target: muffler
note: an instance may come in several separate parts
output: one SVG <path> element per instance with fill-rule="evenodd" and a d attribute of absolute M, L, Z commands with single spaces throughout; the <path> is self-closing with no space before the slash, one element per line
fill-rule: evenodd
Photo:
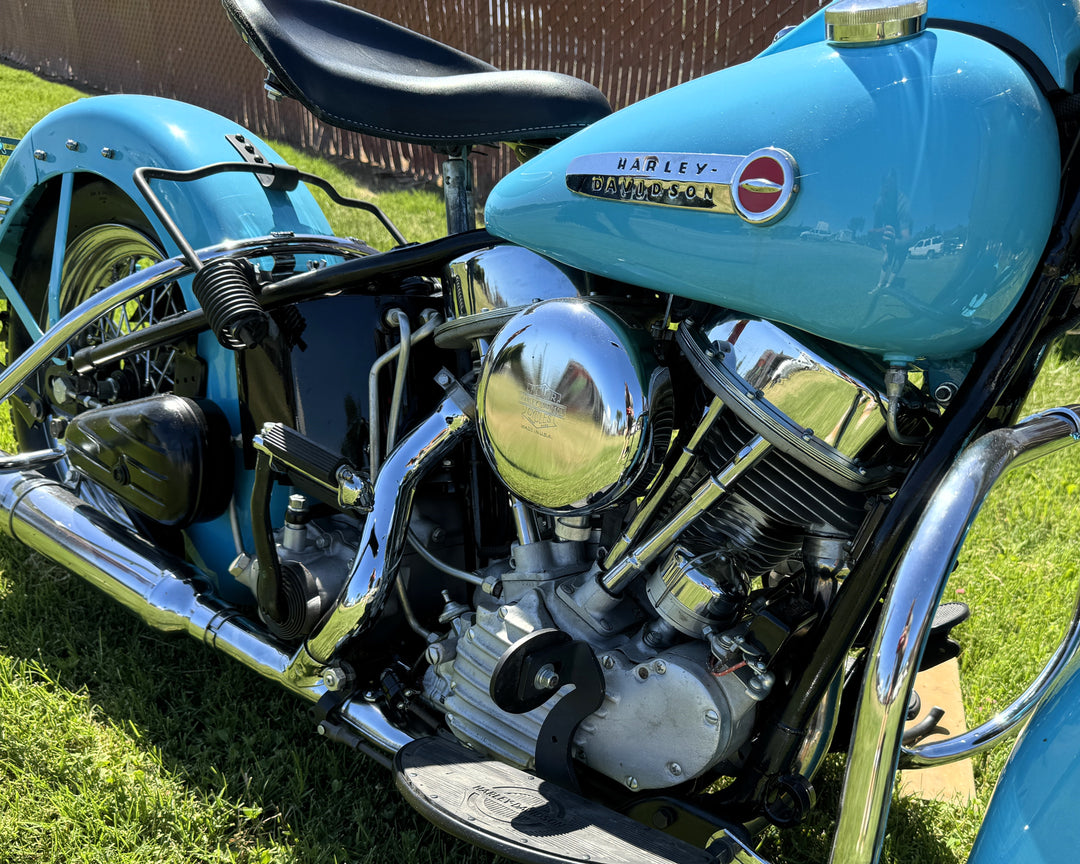
<path fill-rule="evenodd" d="M 375 619 L 395 582 L 415 486 L 431 465 L 438 463 L 448 448 L 472 428 L 472 399 L 447 377 L 448 396 L 431 417 L 407 436 L 387 459 L 374 487 L 374 510 L 368 520 L 349 577 L 334 609 L 306 645 L 296 650 L 273 639 L 259 623 L 252 622 L 213 595 L 205 578 L 185 561 L 159 549 L 127 527 L 80 499 L 69 488 L 26 467 L 26 460 L 0 453 L 0 466 L 9 457 L 7 473 L 0 474 L 0 528 L 11 537 L 90 582 L 157 630 L 190 634 L 309 701 L 318 702 L 329 691 L 321 675 L 339 646 Z M 346 698 L 338 705 L 334 716 L 361 740 L 356 744 L 363 750 L 393 753 L 413 739 L 388 722 L 378 707 L 361 699 Z M 349 734 L 333 736 L 348 741 Z"/>

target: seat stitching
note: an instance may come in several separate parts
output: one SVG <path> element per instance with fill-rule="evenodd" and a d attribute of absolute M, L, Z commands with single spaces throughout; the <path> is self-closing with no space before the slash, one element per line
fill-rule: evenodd
<path fill-rule="evenodd" d="M 498 138 L 502 136 L 534 131 L 550 131 L 574 128 L 585 128 L 590 124 L 584 123 L 572 123 L 525 127 L 498 131 L 492 130 L 484 132 L 466 132 L 450 134 L 446 134 L 412 131 L 391 128 L 349 119 L 338 115 L 319 106 L 312 101 L 311 105 L 326 116 L 355 127 L 398 135 L 405 135 L 422 138 L 453 139 L 469 138 L 473 136 L 482 137 L 489 136 Z"/>

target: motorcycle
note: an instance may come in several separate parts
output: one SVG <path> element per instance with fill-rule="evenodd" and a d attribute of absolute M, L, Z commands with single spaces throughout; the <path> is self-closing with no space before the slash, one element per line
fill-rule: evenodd
<path fill-rule="evenodd" d="M 1017 417 L 1048 346 L 1076 323 L 1079 100 L 1071 95 L 1080 47 L 1076 8 L 1034 0 L 1026 5 L 841 0 L 784 34 L 752 61 L 687 83 L 615 113 L 588 83 L 543 72 L 506 72 L 333 0 L 222 0 L 239 33 L 268 69 L 267 88 L 343 128 L 432 146 L 442 153 L 448 236 L 411 245 L 383 214 L 282 161 L 254 134 L 197 107 L 150 97 L 109 96 L 79 101 L 44 118 L 12 151 L 0 176 L 0 274 L 9 362 L 0 379 L 20 447 L 0 461 L 5 532 L 84 577 L 159 630 L 191 634 L 314 705 L 321 733 L 392 767 L 400 794 L 427 819 L 468 842 L 518 861 L 761 861 L 751 840 L 765 825 L 797 826 L 815 805 L 814 782 L 828 750 L 850 741 L 831 861 L 877 860 L 898 764 L 945 764 L 985 750 L 1029 722 L 992 802 L 970 860 L 1053 860 L 1071 846 L 1057 825 L 1080 789 L 1070 729 L 1077 677 L 1078 615 L 1041 674 L 1010 707 L 976 729 L 936 743 L 913 744 L 903 731 L 916 671 L 949 654 L 952 619 L 935 614 L 962 542 L 988 492 L 1007 470 L 1080 440 L 1080 406 Z M 387 253 L 333 234 L 305 183 L 377 215 L 396 245 Z M 523 161 L 487 198 L 484 229 L 475 228 L 469 150 L 509 142 Z M 873 223 L 864 236 L 827 227 Z M 930 237 L 936 255 L 912 255 Z"/>

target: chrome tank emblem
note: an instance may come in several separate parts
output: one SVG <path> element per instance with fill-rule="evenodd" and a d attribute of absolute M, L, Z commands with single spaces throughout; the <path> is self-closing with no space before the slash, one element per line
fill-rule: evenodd
<path fill-rule="evenodd" d="M 777 220 L 787 211 L 798 190 L 798 169 L 794 158 L 784 150 L 767 146 L 745 156 L 716 154 L 672 153 L 606 153 L 578 156 L 566 168 L 566 185 L 570 191 L 584 196 L 629 203 L 649 204 L 727 214 L 737 214 L 749 223 L 761 225 Z"/>

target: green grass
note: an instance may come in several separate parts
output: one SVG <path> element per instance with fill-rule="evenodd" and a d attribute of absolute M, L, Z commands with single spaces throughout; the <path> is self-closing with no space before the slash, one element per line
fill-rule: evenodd
<path fill-rule="evenodd" d="M 189 638 L 165 639 L 67 572 L 0 537 L 0 864 L 39 862 L 305 862 L 480 862 L 492 858 L 435 830 L 401 801 L 384 769 L 316 736 L 304 704 Z M 1019 692 L 1055 644 L 1072 606 L 1080 557 L 1080 447 L 1011 474 L 985 507 L 946 593 L 971 603 L 975 616 L 957 632 L 966 647 L 961 665 L 966 709 L 973 723 L 985 719 Z M 1004 746 L 975 761 L 979 800 L 970 807 L 896 799 L 890 819 L 885 861 L 951 864 L 965 858 L 1008 750 Z M 411 240 L 440 234 L 443 213 L 436 195 L 414 192 L 371 194 L 340 169 L 276 144 L 284 159 L 333 180 L 347 194 L 378 200 Z M 45 112 L 81 94 L 0 66 L 0 134 L 19 137 Z M 826 860 L 843 760 L 833 758 L 819 783 L 820 807 L 808 824 L 768 842 L 790 862 Z M 1054 360 L 1043 373 L 1031 401 L 1032 409 L 1075 401 L 1080 382 L 1078 365 Z M 369 216 L 331 211 L 338 232 L 378 242 L 382 237 Z"/>

